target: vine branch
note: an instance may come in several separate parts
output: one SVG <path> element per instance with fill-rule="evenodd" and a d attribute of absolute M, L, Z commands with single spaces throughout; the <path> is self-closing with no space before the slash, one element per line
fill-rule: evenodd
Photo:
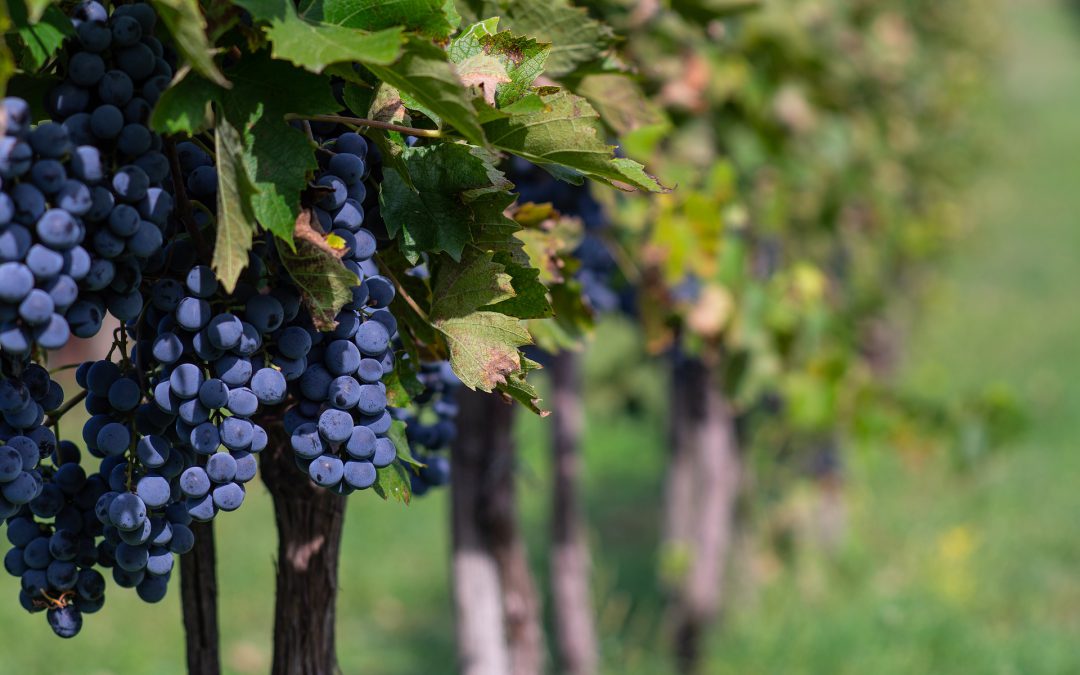
<path fill-rule="evenodd" d="M 286 114 L 285 120 L 298 120 L 331 122 L 363 127 L 367 127 L 393 131 L 417 137 L 432 138 L 442 138 L 442 132 L 438 130 L 414 128 L 367 118 L 360 118 L 337 115 L 312 115 Z"/>

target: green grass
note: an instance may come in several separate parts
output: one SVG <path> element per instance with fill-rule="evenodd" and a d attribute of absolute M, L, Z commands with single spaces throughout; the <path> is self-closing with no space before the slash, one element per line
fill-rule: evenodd
<path fill-rule="evenodd" d="M 1076 524 L 1080 506 L 1080 362 L 1077 358 L 1080 230 L 1080 34 L 1062 7 L 1048 0 L 1014 0 L 1007 5 L 1007 45 L 1001 98 L 992 114 L 1006 143 L 968 199 L 977 227 L 909 346 L 906 382 L 929 391 L 965 393 L 998 381 L 1018 392 L 1033 417 L 1028 434 L 962 474 L 943 459 L 903 457 L 878 447 L 851 458 L 845 494 L 849 535 L 832 555 L 814 545 L 801 547 L 785 565 L 755 536 L 738 557 L 728 620 L 710 639 L 708 673 L 1080 673 L 1080 529 Z M 428 495 L 406 510 L 364 494 L 351 499 L 346 525 L 339 611 L 340 658 L 345 672 L 394 675 L 453 672 L 452 620 L 448 590 L 447 494 Z M 665 442 L 655 396 L 663 394 L 662 378 L 648 370 L 622 382 L 652 393 L 635 416 L 607 414 L 603 391 L 593 396 L 586 445 L 587 504 L 596 569 L 595 587 L 606 673 L 661 675 L 670 671 L 660 641 L 660 599 L 654 582 L 657 521 Z M 179 673 L 184 670 L 177 589 L 159 606 L 146 606 L 129 591 L 112 588 L 103 612 L 87 618 L 83 633 L 73 641 L 55 640 L 41 616 L 28 616 L 16 605 L 16 581 L 0 574 L 0 673 Z M 268 497 L 256 486 L 244 508 L 219 520 L 222 654 L 229 673 L 266 672 L 272 619 L 274 535 Z M 547 463 L 544 422 L 524 417 L 519 432 L 524 455 L 520 472 L 526 532 L 541 583 L 545 573 Z M 799 488 L 783 504 L 788 513 L 805 514 L 819 493 Z M 602 356 L 598 353 L 589 364 L 603 371 Z M 619 331 L 598 342 L 609 346 Z"/>

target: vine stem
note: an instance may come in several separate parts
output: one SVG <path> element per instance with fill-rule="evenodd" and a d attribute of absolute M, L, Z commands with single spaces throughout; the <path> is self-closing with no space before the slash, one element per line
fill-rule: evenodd
<path fill-rule="evenodd" d="M 417 314 L 423 321 L 428 322 L 429 320 L 427 313 L 422 309 L 406 290 L 405 288 L 386 264 L 376 254 L 375 258 L 378 266 L 383 273 L 391 279 L 397 289 L 398 293 L 402 298 Z"/>
<path fill-rule="evenodd" d="M 367 118 L 360 118 L 337 115 L 310 115 L 286 114 L 285 120 L 298 120 L 332 122 L 357 126 L 374 128 L 397 132 L 412 136 L 428 138 L 442 138 L 442 131 L 436 130 L 415 128 L 389 123 Z"/>
<path fill-rule="evenodd" d="M 194 220 L 191 202 L 187 194 L 182 177 L 182 173 L 174 141 L 166 135 L 163 139 L 163 146 L 170 165 L 170 169 L 180 217 L 199 254 L 200 259 L 208 263 L 211 259 L 211 250 L 198 226 Z"/>
<path fill-rule="evenodd" d="M 86 398 L 87 394 L 87 390 L 81 390 L 77 395 L 68 401 L 58 409 L 54 413 L 50 414 L 43 426 L 53 426 L 68 412 Z"/>

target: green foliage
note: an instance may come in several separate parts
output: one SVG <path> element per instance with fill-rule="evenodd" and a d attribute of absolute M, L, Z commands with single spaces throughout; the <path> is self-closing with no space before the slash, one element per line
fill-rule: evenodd
<path fill-rule="evenodd" d="M 471 143 L 482 146 L 485 142 L 476 111 L 465 88 L 448 59 L 446 52 L 441 48 L 424 40 L 413 38 L 405 44 L 401 58 L 390 66 L 368 65 L 369 70 L 384 82 L 392 86 L 449 125 Z"/>
<path fill-rule="evenodd" d="M 206 35 L 206 21 L 201 12 L 198 0 L 151 0 L 161 20 L 174 38 L 174 44 L 195 71 L 204 77 L 220 86 L 228 86 L 228 82 L 213 59 L 215 52 Z"/>
<path fill-rule="evenodd" d="M 527 94 L 536 78 L 543 72 L 551 46 L 527 37 L 515 36 L 509 31 L 496 32 L 498 16 L 470 26 L 452 41 L 447 50 L 449 58 L 457 65 L 459 74 L 468 68 L 468 63 L 486 59 L 493 60 L 502 67 L 503 79 L 495 83 L 488 102 L 503 108 L 516 102 Z"/>
<path fill-rule="evenodd" d="M 9 0 L 10 19 L 18 39 L 14 40 L 17 61 L 22 68 L 28 71 L 36 71 L 46 65 L 56 53 L 66 38 L 75 32 L 72 24 L 65 14 L 56 7 L 52 6 L 43 9 L 26 6 L 22 0 Z M 35 12 L 39 14 L 39 18 L 34 17 Z"/>
<path fill-rule="evenodd" d="M 376 30 L 399 28 L 430 38 L 443 39 L 449 36 L 457 26 L 457 17 L 452 4 L 441 0 L 399 0 L 395 2 L 385 2 L 378 0 L 315 0 L 304 4 L 303 13 L 305 17 L 351 28 L 359 28 L 367 30 Z"/>
<path fill-rule="evenodd" d="M 500 149 L 527 159 L 546 168 L 553 168 L 556 175 L 579 184 L 583 181 L 566 173 L 564 168 L 569 168 L 586 177 L 626 189 L 637 188 L 657 193 L 666 189 L 653 177 L 647 174 L 639 163 L 626 158 L 612 158 L 614 148 L 603 141 L 599 117 L 585 99 L 564 91 L 534 95 L 538 104 L 536 108 L 487 121 L 483 127 L 491 144 Z"/>
<path fill-rule="evenodd" d="M 215 132 L 215 150 L 219 183 L 217 199 L 217 232 L 213 255 L 212 266 L 219 280 L 228 292 L 232 292 L 241 273 L 248 263 L 248 255 L 256 229 L 256 222 L 252 206 L 252 199 L 257 191 L 243 163 L 243 142 L 238 131 L 224 118 L 217 126 Z"/>
<path fill-rule="evenodd" d="M 267 23 L 266 33 L 273 46 L 273 57 L 285 60 L 317 73 L 322 71 L 327 65 L 345 62 L 372 63 L 384 65 L 391 63 L 397 58 L 402 40 L 402 28 L 397 26 L 373 32 L 336 23 L 332 21 L 326 23 L 299 16 L 292 1 L 285 0 L 238 0 L 236 4 L 248 10 L 256 21 Z"/>

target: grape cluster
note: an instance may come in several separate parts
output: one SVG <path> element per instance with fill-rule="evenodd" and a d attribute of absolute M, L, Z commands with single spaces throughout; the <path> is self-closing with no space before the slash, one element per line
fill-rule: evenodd
<path fill-rule="evenodd" d="M 5 469 L 11 467 L 12 453 L 22 456 L 24 472 L 35 473 L 37 488 L 32 498 L 24 501 L 26 495 L 12 496 L 5 493 L 4 512 L 8 516 L 8 539 L 12 547 L 3 557 L 4 570 L 23 581 L 18 600 L 28 612 L 46 611 L 46 617 L 58 636 L 71 637 L 80 631 L 83 613 L 97 612 L 105 602 L 105 578 L 93 567 L 100 562 L 97 538 L 103 535 L 103 528 L 94 516 L 97 501 L 109 488 L 100 474 L 87 476 L 80 463 L 80 452 L 76 445 L 67 441 L 56 444 L 54 435 L 43 427 L 37 427 L 49 433 L 36 433 L 38 440 L 25 435 L 12 436 L 0 450 Z"/>
<path fill-rule="evenodd" d="M 506 176 L 514 183 L 521 201 L 551 204 L 559 213 L 581 219 L 585 233 L 572 255 L 581 264 L 575 276 L 589 305 L 599 312 L 623 311 L 633 314 L 634 300 L 628 285 L 620 285 L 617 262 L 604 238 L 604 232 L 610 224 L 601 204 L 594 199 L 587 186 L 576 186 L 556 179 L 549 173 L 523 159 L 514 157 L 509 163 Z"/>
<path fill-rule="evenodd" d="M 424 465 L 418 472 L 410 473 L 412 493 L 419 496 L 424 494 L 431 488 L 448 484 L 450 479 L 450 464 L 446 451 L 457 435 L 456 419 L 458 412 L 458 406 L 454 399 L 461 382 L 451 370 L 449 362 L 422 363 L 417 377 L 424 386 L 423 393 L 413 398 L 413 408 L 394 410 L 395 417 L 406 423 L 406 435 L 413 458 Z"/>
<path fill-rule="evenodd" d="M 95 333 L 101 322 L 79 298 L 79 286 L 91 272 L 91 255 L 80 245 L 85 239 L 85 228 L 81 220 L 93 207 L 93 185 L 101 180 L 100 156 L 94 147 L 74 147 L 64 127 L 52 122 L 31 127 L 29 105 L 22 99 L 8 97 L 3 101 L 4 135 L 0 142 L 0 267 L 0 347 L 6 354 L 27 355 L 35 343 L 52 350 L 65 345 L 72 331 L 86 332 L 90 323 Z"/>
<path fill-rule="evenodd" d="M 387 407 L 386 386 L 381 380 L 394 369 L 393 340 L 397 333 L 397 324 L 388 307 L 395 295 L 394 285 L 381 274 L 373 259 L 377 242 L 373 234 L 363 227 L 367 144 L 360 135 L 346 131 L 327 144 L 328 161 L 315 182 L 317 188 L 316 216 L 325 233 L 340 236 L 348 249 L 343 263 L 360 281 L 353 289 L 353 299 L 337 314 L 335 330 L 325 333 L 313 330 L 306 315 L 286 328 L 275 342 L 274 362 L 286 375 L 296 404 L 287 411 L 284 420 L 297 465 L 315 484 L 345 494 L 372 486 L 380 469 L 396 461 L 396 447 L 388 435 L 393 420 Z"/>
<path fill-rule="evenodd" d="M 66 78 L 48 94 L 46 105 L 53 119 L 61 123 L 75 149 L 76 158 L 95 154 L 93 175 L 85 178 L 90 188 L 89 207 L 80 215 L 85 226 L 85 249 L 91 254 L 90 269 L 81 283 L 79 323 L 71 328 L 79 338 L 96 334 L 106 310 L 122 321 L 134 320 L 143 308 L 142 278 L 148 269 L 160 267 L 173 204 L 167 180 L 171 172 L 161 136 L 150 131 L 148 123 L 152 107 L 171 81 L 173 55 L 153 36 L 157 14 L 145 3 L 117 6 L 111 15 L 98 2 L 83 2 L 75 12 L 76 39 L 68 44 Z"/>
<path fill-rule="evenodd" d="M 152 35 L 156 17 L 147 4 L 135 3 L 108 11 L 98 2 L 83 2 L 74 10 L 75 35 L 59 65 L 65 79 L 49 93 L 46 107 L 53 121 L 31 129 L 27 104 L 8 98 L 5 144 L 0 147 L 0 177 L 11 216 L 0 210 L 0 445 L 0 514 L 8 523 L 7 571 L 22 578 L 21 604 L 30 612 L 44 611 L 55 633 L 67 638 L 79 633 L 84 615 L 102 608 L 108 569 L 116 586 L 134 589 L 145 602 L 159 602 L 167 593 L 176 555 L 189 551 L 196 541 L 190 525 L 239 508 L 267 441 L 266 420 L 284 423 L 297 465 L 317 484 L 342 494 L 373 486 L 379 469 L 397 460 L 384 379 L 393 369 L 397 323 L 388 309 L 396 290 L 374 261 L 378 239 L 364 223 L 378 210 L 364 180 L 371 180 L 367 142 L 356 133 L 331 130 L 318 152 L 322 168 L 303 197 L 327 240 L 346 249 L 342 262 L 358 278 L 350 302 L 340 310 L 334 330 L 319 331 L 267 232 L 256 237 L 246 268 L 232 291 L 226 291 L 210 269 L 198 239 L 214 230 L 218 176 L 205 137 L 176 144 L 177 186 L 193 206 L 187 223 L 174 210 L 173 182 L 162 139 L 147 129 L 148 114 L 172 74 L 171 55 Z M 59 348 L 70 333 L 83 338 L 98 333 L 107 312 L 121 320 L 106 358 L 81 364 L 74 374 L 88 417 L 81 432 L 87 458 L 70 441 L 57 442 L 45 413 L 64 413 L 63 390 L 29 356 L 33 347 Z M 22 316 L 21 305 L 39 289 L 59 296 L 50 310 L 63 320 L 63 339 L 52 339 Z M 17 303 L 3 295 L 24 267 L 32 279 Z M 59 271 L 49 276 L 38 268 L 47 263 Z"/>
<path fill-rule="evenodd" d="M 63 51 L 65 79 L 50 90 L 44 103 L 53 121 L 32 127 L 30 104 L 19 98 L 4 99 L 4 135 L 0 142 L 0 177 L 4 186 L 0 199 L 0 349 L 9 354 L 28 354 L 35 344 L 50 350 L 63 346 L 71 334 L 86 338 L 98 333 L 107 311 L 125 322 L 138 316 L 144 302 L 139 288 L 147 266 L 159 265 L 174 199 L 164 187 L 170 171 L 160 136 L 151 132 L 147 125 L 153 105 L 169 84 L 173 70 L 168 52 L 153 35 L 156 16 L 151 6 L 140 3 L 117 7 L 111 16 L 100 2 L 84 2 L 77 7 L 73 19 L 77 35 Z"/>

